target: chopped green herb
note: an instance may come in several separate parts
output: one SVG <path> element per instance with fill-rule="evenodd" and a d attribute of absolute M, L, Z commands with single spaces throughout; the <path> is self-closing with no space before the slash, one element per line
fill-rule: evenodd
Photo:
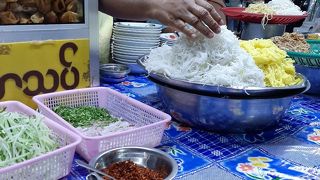
<path fill-rule="evenodd" d="M 119 119 L 111 116 L 108 111 L 103 108 L 88 106 L 74 107 L 76 108 L 65 106 L 58 106 L 52 110 L 65 120 L 72 124 L 75 127 L 87 127 L 91 126 L 96 122 L 103 122 L 103 125 L 107 126 L 111 123 L 119 121 Z"/>

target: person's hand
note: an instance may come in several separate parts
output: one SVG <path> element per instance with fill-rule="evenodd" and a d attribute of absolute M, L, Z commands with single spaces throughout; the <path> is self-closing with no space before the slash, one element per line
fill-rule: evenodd
<path fill-rule="evenodd" d="M 196 35 L 195 30 L 191 28 L 191 29 L 186 26 L 189 24 L 197 30 L 206 36 L 210 38 L 214 37 L 214 33 L 218 33 L 221 31 L 220 26 L 224 24 L 223 20 L 216 11 L 214 7 L 209 3 L 205 0 L 154 0 L 151 11 L 151 17 L 158 20 L 162 23 L 184 33 L 190 37 L 194 38 Z"/>

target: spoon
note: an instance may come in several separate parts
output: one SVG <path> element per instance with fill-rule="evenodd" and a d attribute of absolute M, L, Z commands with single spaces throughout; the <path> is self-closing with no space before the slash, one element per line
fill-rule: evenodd
<path fill-rule="evenodd" d="M 86 178 L 86 179 L 90 179 L 87 177 L 91 176 L 89 177 L 95 177 L 96 179 L 97 180 L 104 180 L 100 175 L 94 172 L 92 173 L 90 173 Z"/>
<path fill-rule="evenodd" d="M 95 172 L 99 174 L 107 177 L 111 179 L 112 180 L 116 180 L 115 178 L 99 170 L 84 162 L 80 160 L 75 160 L 78 165 L 87 169 Z"/>

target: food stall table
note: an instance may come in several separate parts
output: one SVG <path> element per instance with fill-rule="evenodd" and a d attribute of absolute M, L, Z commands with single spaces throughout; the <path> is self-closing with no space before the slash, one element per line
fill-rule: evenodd
<path fill-rule="evenodd" d="M 293 100 L 291 107 L 276 127 L 263 131 L 251 134 L 219 134 L 211 132 L 203 131 L 185 126 L 173 121 L 169 126 L 166 131 L 161 144 L 158 148 L 168 153 L 178 162 L 179 170 L 176 179 L 285 179 L 320 179 L 320 99 L 308 96 L 296 96 Z M 156 93 L 156 86 L 144 76 L 129 76 L 124 82 L 117 84 L 104 85 L 161 110 L 162 110 L 161 104 Z M 85 179 L 89 171 L 78 166 L 74 161 L 71 173 L 65 179 Z M 77 154 L 74 159 L 82 159 Z"/>

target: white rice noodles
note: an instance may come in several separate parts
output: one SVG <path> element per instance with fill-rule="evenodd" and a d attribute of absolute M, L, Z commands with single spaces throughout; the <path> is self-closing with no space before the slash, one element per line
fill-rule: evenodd
<path fill-rule="evenodd" d="M 264 87 L 264 75 L 261 69 L 257 67 L 252 57 L 242 49 L 240 47 L 239 41 L 235 35 L 224 26 L 222 26 L 221 34 L 216 34 L 214 38 L 210 39 L 206 38 L 202 35 L 200 35 L 195 39 L 190 40 L 183 35 L 179 40 L 175 46 L 171 47 L 165 45 L 161 47 L 152 50 L 147 61 L 144 64 L 149 72 L 154 72 L 162 74 L 170 78 L 186 80 L 186 81 L 209 85 L 217 85 L 221 86 L 242 88 L 245 87 Z"/>
<path fill-rule="evenodd" d="M 276 15 L 302 15 L 306 12 L 301 11 L 300 7 L 296 5 L 290 0 L 273 0 L 269 2 L 268 1 L 268 6 L 272 8 L 275 12 Z"/>

